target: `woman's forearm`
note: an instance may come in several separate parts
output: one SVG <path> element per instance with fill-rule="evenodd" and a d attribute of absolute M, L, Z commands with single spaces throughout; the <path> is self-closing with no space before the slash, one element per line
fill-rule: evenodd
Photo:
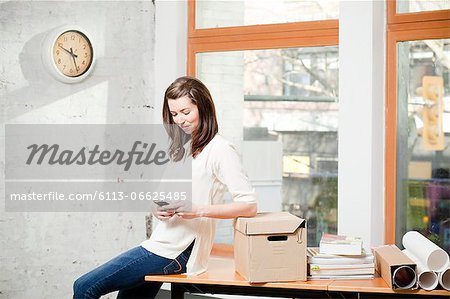
<path fill-rule="evenodd" d="M 240 217 L 254 217 L 257 212 L 257 203 L 252 203 L 232 202 L 234 203 L 225 204 L 211 205 L 203 206 L 199 207 L 199 214 L 203 217 L 215 218 L 222 219 L 228 219 Z"/>

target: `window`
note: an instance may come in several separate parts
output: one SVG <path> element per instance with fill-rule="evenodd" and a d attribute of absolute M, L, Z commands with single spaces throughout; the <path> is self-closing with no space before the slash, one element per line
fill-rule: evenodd
<path fill-rule="evenodd" d="M 244 0 L 236 1 L 200 0 L 196 2 L 195 12 L 197 29 L 252 25 L 284 23 L 333 19 L 338 19 L 338 0 L 318 0 L 314 1 L 294 0 Z"/>
<path fill-rule="evenodd" d="M 426 26 L 421 28 L 423 29 L 429 28 L 430 24 L 422 23 L 428 21 L 442 21 L 450 19 L 450 1 L 446 0 L 386 0 L 387 4 L 387 17 L 390 28 L 388 31 L 399 30 L 398 24 L 409 23 L 414 26 L 413 24 L 421 24 Z M 403 28 L 411 29 L 414 27 L 408 26 L 404 26 Z"/>
<path fill-rule="evenodd" d="M 387 111 L 386 158 L 386 242 L 401 244 L 401 238 L 406 231 L 417 230 L 450 253 L 450 138 L 450 63 L 450 17 L 442 21 L 442 15 L 450 16 L 449 10 L 434 12 L 422 12 L 410 14 L 408 20 L 391 18 L 388 27 Z M 388 9 L 396 11 L 395 3 L 389 2 Z M 389 10 L 388 15 L 395 16 Z M 425 14 L 426 20 L 422 19 Z"/>
<path fill-rule="evenodd" d="M 221 134 L 234 143 L 242 154 L 243 163 L 258 194 L 260 211 L 288 211 L 308 220 L 308 245 L 317 246 L 322 232 L 337 233 L 337 163 L 338 142 L 337 138 L 338 86 L 338 20 L 330 20 L 318 22 L 295 22 L 284 24 L 245 26 L 225 28 L 196 29 L 195 23 L 200 22 L 198 13 L 195 21 L 193 17 L 197 2 L 191 1 L 189 5 L 188 74 L 196 76 L 208 86 L 216 104 Z M 231 221 L 223 221 L 218 225 L 216 242 L 232 243 Z"/>
<path fill-rule="evenodd" d="M 397 4 L 396 11 L 398 13 L 412 13 L 417 12 L 434 11 L 441 10 L 450 9 L 450 1 L 446 0 L 397 0 Z"/>

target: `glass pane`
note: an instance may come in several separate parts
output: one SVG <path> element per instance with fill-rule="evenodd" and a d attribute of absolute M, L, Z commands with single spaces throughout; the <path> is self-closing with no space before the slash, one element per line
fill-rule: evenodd
<path fill-rule="evenodd" d="M 219 120 L 220 133 L 233 142 L 242 154 L 244 166 L 257 193 L 260 211 L 288 211 L 308 220 L 308 245 L 317 246 L 322 232 L 337 233 L 337 223 L 338 111 L 338 47 L 318 47 L 207 53 L 197 54 L 197 75 L 209 88 L 215 101 Z M 216 243 L 232 243 L 231 221 L 222 221 L 218 226 Z"/>
<path fill-rule="evenodd" d="M 409 13 L 429 11 L 443 10 L 450 9 L 450 0 L 397 0 L 397 13 Z"/>
<path fill-rule="evenodd" d="M 397 82 L 398 86 L 397 103 L 398 107 L 397 126 L 397 223 L 396 231 L 397 243 L 401 245 L 401 239 L 405 232 L 416 229 L 450 253 L 450 98 L 449 72 L 450 66 L 450 39 L 404 42 L 397 44 L 398 72 Z"/>
<path fill-rule="evenodd" d="M 331 19 L 338 19 L 339 0 L 318 0 L 314 1 L 296 0 L 250 0 L 230 1 L 208 0 L 196 0 L 196 29 L 236 26 L 283 23 L 305 21 L 309 21 Z"/>

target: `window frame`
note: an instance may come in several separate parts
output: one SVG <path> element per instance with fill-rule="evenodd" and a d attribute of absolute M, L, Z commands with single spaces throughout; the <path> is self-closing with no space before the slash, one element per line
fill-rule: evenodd
<path fill-rule="evenodd" d="M 443 10 L 429 11 L 406 13 L 397 13 L 396 9 L 397 7 L 397 0 L 387 0 L 387 20 L 388 24 L 395 24 L 417 22 L 423 22 L 441 20 L 446 20 L 450 18 L 450 10 Z"/>
<path fill-rule="evenodd" d="M 385 112 L 386 118 L 385 147 L 385 230 L 385 244 L 396 244 L 396 190 L 397 186 L 396 177 L 396 157 L 397 151 L 396 147 L 397 135 L 397 52 L 396 50 L 397 42 L 431 39 L 439 39 L 450 38 L 450 10 L 445 10 L 428 12 L 402 13 L 398 14 L 396 11 L 396 0 L 387 0 L 387 29 L 386 36 L 387 40 L 386 47 L 386 101 Z"/>

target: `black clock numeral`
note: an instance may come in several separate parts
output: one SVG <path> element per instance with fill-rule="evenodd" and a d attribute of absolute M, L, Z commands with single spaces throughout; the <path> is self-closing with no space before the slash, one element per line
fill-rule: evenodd
<path fill-rule="evenodd" d="M 84 53 L 84 54 L 85 59 L 86 58 L 88 57 L 87 52 Z"/>
<path fill-rule="evenodd" d="M 59 55 L 60 51 L 58 50 L 56 50 L 56 54 Z"/>
<path fill-rule="evenodd" d="M 84 61 L 83 59 L 82 64 L 85 65 L 85 60 Z"/>
<path fill-rule="evenodd" d="M 71 40 L 75 40 L 75 36 L 73 35 L 71 35 Z"/>
<path fill-rule="evenodd" d="M 58 62 L 56 63 L 61 64 L 61 59 L 58 59 Z"/>
<path fill-rule="evenodd" d="M 72 73 L 73 73 L 73 69 L 71 68 L 69 72 Z"/>
<path fill-rule="evenodd" d="M 86 44 L 83 45 L 83 50 L 87 49 L 86 48 Z"/>
<path fill-rule="evenodd" d="M 58 46 L 62 47 L 63 44 L 62 43 L 58 43 Z"/>
<path fill-rule="evenodd" d="M 63 71 L 66 67 L 66 65 L 63 65 Z"/>

